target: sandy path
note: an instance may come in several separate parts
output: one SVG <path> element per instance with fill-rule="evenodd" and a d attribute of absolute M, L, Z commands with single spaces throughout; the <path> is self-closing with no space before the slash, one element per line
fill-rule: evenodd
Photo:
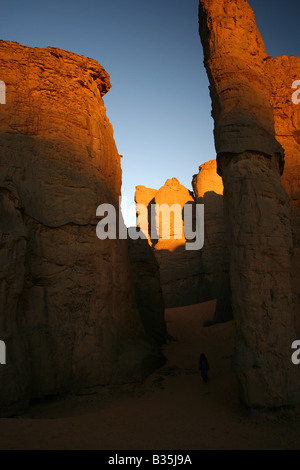
<path fill-rule="evenodd" d="M 234 323 L 230 322 L 205 328 L 202 322 L 212 317 L 214 301 L 199 305 L 165 310 L 169 333 L 179 341 L 169 341 L 163 349 L 169 361 L 163 368 L 150 376 L 144 384 L 124 387 L 120 390 L 112 391 L 110 395 L 104 389 L 99 389 L 97 394 L 78 397 L 69 397 L 34 404 L 24 416 L 18 418 L 0 419 L 0 449 L 139 449 L 170 450 L 201 449 L 300 449 L 300 414 L 288 416 L 286 412 L 267 413 L 249 412 L 241 407 L 238 400 L 236 382 L 230 368 L 230 357 L 232 352 L 234 336 Z M 210 362 L 209 383 L 203 384 L 197 368 L 200 352 L 205 352 Z"/>

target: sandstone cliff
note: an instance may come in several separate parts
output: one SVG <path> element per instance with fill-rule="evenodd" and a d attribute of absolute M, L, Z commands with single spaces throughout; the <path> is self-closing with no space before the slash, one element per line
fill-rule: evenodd
<path fill-rule="evenodd" d="M 284 165 L 284 150 L 275 137 L 273 109 L 271 105 L 272 89 L 266 70 L 268 59 L 261 36 L 256 26 L 254 14 L 246 0 L 200 0 L 199 17 L 200 34 L 204 52 L 204 61 L 210 82 L 210 90 L 212 102 L 212 112 L 215 123 L 215 140 L 219 174 L 223 177 L 225 218 L 230 258 L 230 273 L 234 316 L 237 330 L 234 363 L 239 383 L 241 400 L 249 406 L 273 406 L 293 405 L 299 403 L 299 380 L 297 370 L 291 361 L 291 344 L 296 336 L 293 312 L 290 276 L 290 252 L 293 244 L 290 221 L 289 201 L 280 180 Z"/>
<path fill-rule="evenodd" d="M 300 77 L 300 58 L 292 56 L 291 57 L 283 56 L 284 57 L 268 58 L 266 64 L 265 71 L 269 79 L 271 88 L 271 104 L 273 109 L 276 139 L 278 140 L 284 149 L 285 155 L 285 165 L 282 177 L 281 182 L 289 197 L 290 202 L 293 243 L 291 273 L 292 290 L 294 295 L 296 317 L 297 337 L 300 335 L 300 104 L 294 104 L 291 99 L 293 91 L 291 87 L 294 81 Z"/>
<path fill-rule="evenodd" d="M 0 415 L 19 413 L 27 406 L 31 398 L 60 393 L 115 381 L 132 379 L 131 372 L 133 365 L 128 359 L 135 350 L 135 372 L 151 354 L 156 358 L 156 353 L 144 340 L 144 333 L 136 306 L 130 277 L 127 240 L 99 240 L 96 235 L 96 208 L 102 203 L 113 203 L 117 208 L 121 182 L 120 158 L 113 137 L 112 127 L 106 115 L 102 97 L 110 88 L 109 76 L 96 61 L 54 48 L 41 49 L 25 47 L 16 43 L 0 41 L 0 62 L 1 78 L 6 84 L 6 104 L 0 107 L 0 338 L 5 341 L 7 350 L 7 364 L 0 367 Z"/>
<path fill-rule="evenodd" d="M 202 292 L 198 300 L 202 302 L 210 300 L 217 299 L 214 321 L 220 322 L 232 319 L 231 300 L 231 295 L 229 277 L 229 256 L 226 239 L 223 206 L 223 184 L 222 179 L 217 173 L 217 169 L 216 160 L 211 160 L 199 166 L 199 173 L 193 177 L 192 183 L 195 196 L 196 203 L 204 204 L 204 229 L 205 233 L 204 244 L 200 256 L 200 278 L 201 280 L 199 293 Z"/>
<path fill-rule="evenodd" d="M 129 257 L 133 274 L 137 304 L 145 331 L 151 339 L 160 345 L 166 342 L 167 336 L 166 324 L 164 318 L 164 312 L 165 308 L 160 279 L 160 272 L 158 263 L 147 239 L 140 238 L 136 240 L 129 240 Z"/>
<path fill-rule="evenodd" d="M 174 227 L 171 220 L 170 239 L 163 239 L 160 231 L 158 240 L 149 238 L 149 242 L 159 263 L 162 290 L 166 307 L 174 307 L 199 303 L 218 298 L 215 321 L 223 321 L 231 318 L 229 277 L 228 278 L 228 253 L 226 248 L 223 209 L 223 187 L 222 180 L 216 170 L 216 161 L 212 160 L 200 166 L 198 174 L 193 177 L 194 196 L 175 178 L 167 180 L 164 186 L 158 190 L 137 186 L 135 196 L 136 203 L 146 205 L 148 209 L 148 217 L 151 216 L 151 204 L 166 204 L 170 207 L 174 204 L 179 204 L 182 209 L 185 204 L 204 204 L 204 247 L 200 250 L 186 251 L 185 246 L 186 238 L 174 239 Z M 140 225 L 141 229 L 150 233 L 151 229 L 149 222 L 150 217 L 146 223 L 142 218 Z M 185 222 L 181 219 L 183 228 Z"/>
<path fill-rule="evenodd" d="M 194 199 L 186 187 L 180 184 L 176 177 L 168 180 L 159 190 L 148 188 L 141 186 L 136 186 L 135 200 L 137 204 L 142 204 L 148 206 L 148 223 L 139 219 L 138 223 L 143 231 L 143 226 L 147 227 L 149 235 L 149 243 L 153 247 L 154 253 L 159 265 L 161 285 L 165 304 L 166 307 L 172 307 L 198 303 L 199 281 L 199 271 L 200 267 L 199 258 L 199 252 L 185 250 L 185 244 L 186 240 L 183 233 L 184 225 L 182 215 L 180 217 L 180 226 L 181 234 L 174 233 L 174 220 L 170 218 L 170 238 L 166 239 L 162 238 L 162 227 L 158 212 L 151 219 L 151 204 L 161 205 L 165 204 L 170 207 L 174 204 L 179 204 L 182 209 L 186 203 L 194 203 Z M 157 238 L 151 236 L 151 223 L 154 224 L 156 219 L 157 225 L 159 222 L 159 233 L 154 232 Z M 175 238 L 174 235 L 179 237 Z"/>

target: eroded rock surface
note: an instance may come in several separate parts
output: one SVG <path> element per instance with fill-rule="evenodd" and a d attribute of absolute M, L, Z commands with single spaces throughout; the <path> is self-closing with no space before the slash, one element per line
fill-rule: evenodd
<path fill-rule="evenodd" d="M 167 336 L 166 324 L 164 318 L 164 314 L 165 306 L 161 287 L 159 266 L 152 249 L 149 244 L 147 238 L 139 238 L 136 240 L 129 239 L 129 257 L 134 279 L 135 290 L 137 305 L 139 309 L 143 325 L 146 332 L 150 338 L 160 345 L 166 342 Z"/>
<path fill-rule="evenodd" d="M 0 339 L 5 341 L 7 350 L 7 364 L 0 367 L 0 415 L 8 415 L 22 411 L 33 397 L 56 394 L 116 381 L 132 379 L 132 366 L 128 360 L 128 348 L 136 352 L 135 371 L 151 356 L 151 347 L 144 342 L 144 332 L 136 306 L 131 279 L 126 240 L 99 240 L 96 235 L 96 208 L 103 203 L 110 203 L 118 207 L 121 183 L 120 158 L 113 137 L 112 127 L 106 115 L 102 97 L 110 88 L 109 76 L 96 61 L 54 48 L 37 49 L 0 41 L 0 62 L 1 78 L 6 84 L 6 104 L 0 106 Z M 119 356 L 123 359 L 121 376 Z"/>
<path fill-rule="evenodd" d="M 151 205 L 156 204 L 161 206 L 165 203 L 169 208 L 174 204 L 179 204 L 181 211 L 186 204 L 204 204 L 204 247 L 200 250 L 186 250 L 185 245 L 186 241 L 185 237 L 174 238 L 175 233 L 173 220 L 171 219 L 169 239 L 163 239 L 160 224 L 160 232 L 157 239 L 148 238 L 160 267 L 161 284 L 166 307 L 174 307 L 199 303 L 218 298 L 215 321 L 224 321 L 232 318 L 230 306 L 230 290 L 228 276 L 229 265 L 228 260 L 228 253 L 226 246 L 223 207 L 223 183 L 216 170 L 216 161 L 212 160 L 200 166 L 198 174 L 193 177 L 193 194 L 175 178 L 167 180 L 164 186 L 158 190 L 137 186 L 135 197 L 136 203 L 146 205 L 148 209 L 148 216 L 151 216 Z M 140 226 L 145 229 L 151 234 L 149 219 L 145 222 L 142 218 Z M 181 217 L 180 229 L 183 236 L 184 221 Z"/>
<path fill-rule="evenodd" d="M 204 204 L 204 230 L 205 234 L 203 247 L 200 254 L 200 278 L 201 280 L 199 292 L 202 294 L 199 301 L 203 302 L 210 300 L 217 299 L 214 321 L 221 322 L 232 319 L 231 300 L 231 294 L 229 276 L 229 255 L 227 245 L 224 219 L 223 200 L 223 184 L 222 179 L 218 174 L 216 160 L 211 160 L 199 166 L 199 171 L 197 175 L 194 175 L 192 183 L 194 191 L 196 203 Z"/>
<path fill-rule="evenodd" d="M 234 315 L 237 329 L 234 363 L 240 387 L 240 399 L 249 406 L 275 406 L 294 405 L 299 403 L 299 373 L 291 361 L 291 345 L 296 335 L 292 300 L 290 255 L 293 245 L 290 220 L 289 200 L 281 184 L 281 176 L 284 165 L 284 153 L 282 145 L 276 139 L 272 103 L 272 88 L 267 71 L 268 57 L 260 34 L 256 26 L 254 13 L 245 0 L 200 0 L 199 15 L 200 34 L 204 52 L 204 61 L 210 82 L 210 89 L 215 127 L 215 140 L 219 174 L 223 177 L 225 218 L 230 256 L 230 273 Z"/>
<path fill-rule="evenodd" d="M 293 239 L 291 274 L 292 289 L 294 296 L 296 319 L 297 337 L 299 337 L 300 331 L 300 104 L 296 104 L 292 103 L 292 94 L 295 90 L 291 88 L 294 81 L 300 79 L 300 58 L 292 56 L 281 56 L 283 57 L 268 58 L 265 69 L 270 81 L 271 89 L 271 104 L 273 109 L 276 139 L 280 142 L 285 152 L 285 165 L 282 177 L 281 182 L 289 197 L 291 213 L 291 223 Z"/>
<path fill-rule="evenodd" d="M 186 240 L 184 234 L 184 224 L 182 214 L 182 210 L 185 204 L 189 203 L 194 204 L 194 199 L 188 189 L 181 185 L 177 178 L 171 178 L 158 190 L 156 190 L 142 186 L 136 186 L 135 200 L 137 204 L 142 204 L 148 206 L 148 220 L 146 221 L 140 217 L 138 222 L 141 228 L 146 227 L 149 235 L 148 239 L 150 244 L 153 248 L 155 256 L 159 264 L 161 285 L 166 308 L 192 304 L 198 302 L 199 282 L 199 272 L 200 268 L 199 259 L 199 251 L 186 251 L 185 246 Z M 151 229 L 154 224 L 159 222 L 159 213 L 153 213 L 151 218 L 151 205 L 161 206 L 165 204 L 171 208 L 173 204 L 178 204 L 179 208 L 180 218 L 179 224 L 174 223 L 175 221 L 171 216 L 169 225 L 170 231 L 168 238 L 163 238 L 161 218 L 158 232 Z"/>

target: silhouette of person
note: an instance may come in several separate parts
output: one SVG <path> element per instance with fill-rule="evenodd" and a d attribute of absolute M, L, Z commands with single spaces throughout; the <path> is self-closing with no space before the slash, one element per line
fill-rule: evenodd
<path fill-rule="evenodd" d="M 203 381 L 205 384 L 208 380 L 208 375 L 209 365 L 208 360 L 204 353 L 201 353 L 199 361 L 199 370 L 200 370 Z"/>

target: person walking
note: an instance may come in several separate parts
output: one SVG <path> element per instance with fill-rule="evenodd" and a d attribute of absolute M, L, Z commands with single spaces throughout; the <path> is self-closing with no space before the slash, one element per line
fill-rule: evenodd
<path fill-rule="evenodd" d="M 208 380 L 208 375 L 209 365 L 208 360 L 204 353 L 201 353 L 199 361 L 199 370 L 200 370 L 203 381 L 205 384 Z"/>

